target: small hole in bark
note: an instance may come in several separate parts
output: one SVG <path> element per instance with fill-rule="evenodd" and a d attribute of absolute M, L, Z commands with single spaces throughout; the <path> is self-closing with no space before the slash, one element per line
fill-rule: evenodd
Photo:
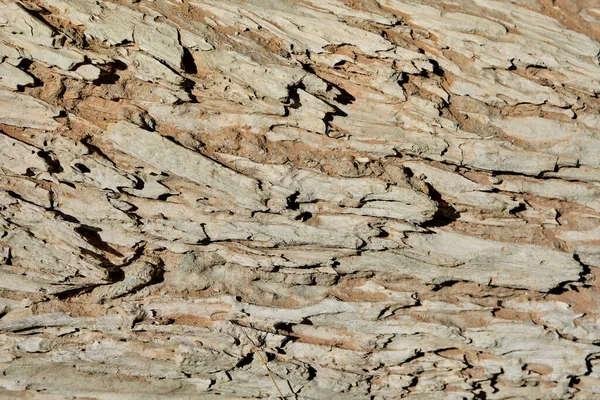
<path fill-rule="evenodd" d="M 295 194 L 290 195 L 287 199 L 287 208 L 291 210 L 298 210 L 299 208 L 299 204 L 297 201 L 297 199 L 300 193 L 298 192 L 293 193 Z"/>
<path fill-rule="evenodd" d="M 300 221 L 305 222 L 312 218 L 312 213 L 308 212 L 302 212 L 302 213 L 295 218 L 295 219 Z"/>
<path fill-rule="evenodd" d="M 81 163 L 75 163 L 74 166 L 74 168 L 78 171 L 82 173 L 88 173 L 92 171 L 85 165 Z"/>
<path fill-rule="evenodd" d="M 194 59 L 189 49 L 185 48 L 183 50 L 183 54 L 182 65 L 184 72 L 188 73 L 189 74 L 195 74 L 198 72 L 197 69 Z"/>

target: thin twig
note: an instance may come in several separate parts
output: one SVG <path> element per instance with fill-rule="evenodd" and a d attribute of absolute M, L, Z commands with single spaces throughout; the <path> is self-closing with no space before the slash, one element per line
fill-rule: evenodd
<path fill-rule="evenodd" d="M 259 360 L 264 366 L 272 382 L 275 387 L 281 398 L 281 400 L 285 400 L 285 397 L 276 382 L 268 366 L 266 361 L 259 352 L 255 346 L 252 340 L 244 329 L 244 327 L 238 324 L 235 324 L 240 327 L 242 331 L 247 338 L 249 342 L 252 347 L 252 351 L 256 354 Z"/>
<path fill-rule="evenodd" d="M 252 344 L 252 349 L 254 353 L 258 356 L 259 359 L 263 364 L 269 376 L 280 396 L 282 400 L 286 400 L 283 394 L 279 388 L 268 366 L 266 362 L 262 356 L 254 346 Z"/>

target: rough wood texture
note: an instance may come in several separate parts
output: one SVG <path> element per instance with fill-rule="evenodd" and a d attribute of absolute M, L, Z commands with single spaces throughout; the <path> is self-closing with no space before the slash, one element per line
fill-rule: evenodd
<path fill-rule="evenodd" d="M 0 0 L 0 399 L 166 399 L 261 398 L 279 396 L 266 367 L 286 399 L 592 399 L 600 397 L 600 8 L 595 0 L 409 0 Z"/>

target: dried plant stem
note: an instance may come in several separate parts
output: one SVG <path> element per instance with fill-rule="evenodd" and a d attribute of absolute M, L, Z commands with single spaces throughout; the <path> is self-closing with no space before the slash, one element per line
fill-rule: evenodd
<path fill-rule="evenodd" d="M 266 361 L 259 352 L 253 345 L 252 349 L 259 359 L 262 362 L 266 369 L 269 376 L 280 396 L 282 400 L 286 400 L 283 394 L 279 388 L 268 366 Z"/>

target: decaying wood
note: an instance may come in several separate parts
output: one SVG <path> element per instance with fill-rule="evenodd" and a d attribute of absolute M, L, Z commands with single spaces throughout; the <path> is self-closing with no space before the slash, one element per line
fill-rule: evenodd
<path fill-rule="evenodd" d="M 0 0 L 0 397 L 10 399 L 186 399 L 283 397 L 287 399 L 591 399 L 600 397 L 600 10 L 596 1 L 496 0 Z"/>

